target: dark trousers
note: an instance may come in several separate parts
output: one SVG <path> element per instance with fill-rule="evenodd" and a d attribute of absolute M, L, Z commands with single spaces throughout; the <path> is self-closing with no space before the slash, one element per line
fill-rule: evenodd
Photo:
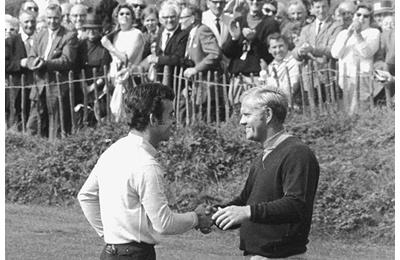
<path fill-rule="evenodd" d="M 108 244 L 104 247 L 102 252 L 100 256 L 100 260 L 156 260 L 156 256 L 154 246 L 149 244 L 143 243 L 133 242 L 126 244 L 118 244 L 112 245 Z"/>

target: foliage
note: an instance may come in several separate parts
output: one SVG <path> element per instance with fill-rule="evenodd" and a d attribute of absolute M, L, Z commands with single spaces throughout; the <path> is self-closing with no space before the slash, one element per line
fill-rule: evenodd
<path fill-rule="evenodd" d="M 299 137 L 315 151 L 321 167 L 321 174 L 314 208 L 313 229 L 325 234 L 350 238 L 365 239 L 375 242 L 386 243 L 393 243 L 394 237 L 394 110 L 375 109 L 358 116 L 351 117 L 337 114 L 321 116 L 313 120 L 300 115 L 291 115 L 287 124 L 288 131 Z M 261 145 L 245 140 L 244 134 L 238 123 L 238 118 L 219 126 L 199 124 L 186 128 L 178 128 L 171 141 L 161 144 L 159 158 L 165 169 L 171 206 L 180 211 L 192 209 L 199 203 L 206 202 L 212 204 L 224 202 L 238 194 L 243 187 L 251 161 L 261 150 Z M 6 132 L 6 199 L 13 202 L 26 203 L 70 204 L 74 202 L 77 193 L 102 152 L 112 143 L 128 132 L 127 126 L 116 124 L 93 128 L 89 128 L 54 144 L 50 144 L 45 140 L 12 132 Z"/>

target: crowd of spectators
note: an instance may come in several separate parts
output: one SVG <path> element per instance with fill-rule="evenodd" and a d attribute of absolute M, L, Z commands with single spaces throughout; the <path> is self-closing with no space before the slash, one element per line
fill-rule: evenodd
<path fill-rule="evenodd" d="M 301 70 L 305 92 L 314 90 L 308 71 L 336 70 L 336 61 L 339 65 L 339 90 L 345 88 L 350 91 L 349 112 L 353 113 L 359 105 L 354 93 L 356 72 L 360 72 L 361 84 L 360 97 L 361 103 L 369 98 L 369 74 L 375 71 L 382 81 L 392 81 L 394 73 L 394 1 L 339 1 L 336 6 L 331 6 L 329 0 L 168 0 L 161 1 L 139 0 L 118 1 L 114 0 L 82 1 L 52 0 L 40 6 L 33 0 L 27 0 L 22 3 L 18 17 L 5 16 L 6 44 L 6 77 L 12 76 L 13 80 L 10 85 L 20 86 L 21 74 L 25 75 L 25 85 L 35 84 L 35 88 L 24 89 L 27 118 L 21 118 L 21 88 L 7 88 L 6 111 L 8 127 L 16 127 L 25 119 L 28 133 L 36 134 L 39 126 L 40 134 L 53 138 L 58 134 L 61 123 L 68 132 L 71 128 L 69 106 L 74 105 L 77 112 L 81 106 L 83 92 L 77 87 L 75 104 L 69 101 L 68 88 L 61 86 L 61 96 L 65 107 L 59 108 L 55 72 L 59 72 L 59 81 L 68 82 L 69 71 L 74 71 L 74 78 L 80 78 L 83 69 L 87 78 L 92 78 L 92 69 L 96 68 L 100 75 L 105 74 L 102 68 L 106 68 L 114 89 L 113 106 L 118 111 L 124 87 L 132 87 L 132 81 L 138 83 L 141 79 L 129 76 L 133 72 L 145 72 L 150 80 L 160 80 L 165 65 L 184 68 L 183 76 L 189 78 L 201 72 L 213 71 L 226 72 L 233 78 L 229 91 L 229 99 L 232 104 L 238 103 L 245 86 L 251 82 L 258 84 L 274 84 L 294 99 L 296 106 L 300 106 L 299 98 Z M 89 79 L 87 86 L 89 95 L 96 87 L 101 93 L 104 80 Z M 96 106 L 100 101 L 92 97 L 90 105 L 96 112 L 96 121 L 102 120 L 102 114 Z M 331 83 L 327 77 L 321 77 L 317 83 L 321 86 Z M 9 109 L 12 105 L 17 110 L 16 116 L 11 119 Z M 203 97 L 198 97 L 196 102 L 202 102 Z M 64 122 L 60 122 L 60 112 L 63 116 Z M 46 81 L 51 85 L 45 89 Z"/>

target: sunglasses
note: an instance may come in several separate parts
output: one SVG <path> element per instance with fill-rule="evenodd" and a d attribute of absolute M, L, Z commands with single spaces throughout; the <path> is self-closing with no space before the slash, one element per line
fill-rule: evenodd
<path fill-rule="evenodd" d="M 132 4 L 132 7 L 136 9 L 136 8 L 140 7 L 140 9 L 143 9 L 147 6 L 138 4 Z"/>
<path fill-rule="evenodd" d="M 121 16 L 126 15 L 131 15 L 131 13 L 129 12 L 121 12 L 117 15 Z"/>
<path fill-rule="evenodd" d="M 359 17 L 363 16 L 365 18 L 370 18 L 370 14 L 366 14 L 356 13 L 356 16 Z"/>
<path fill-rule="evenodd" d="M 28 7 L 25 9 L 36 12 L 38 11 L 38 7 Z"/>
<path fill-rule="evenodd" d="M 268 8 L 265 8 L 263 9 L 265 13 L 272 13 L 274 16 L 277 12 L 277 10 L 272 10 Z"/>

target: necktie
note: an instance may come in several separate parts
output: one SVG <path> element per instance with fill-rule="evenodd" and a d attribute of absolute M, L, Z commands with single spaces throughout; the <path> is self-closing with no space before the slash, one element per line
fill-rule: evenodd
<path fill-rule="evenodd" d="M 318 35 L 320 33 L 322 25 L 322 22 L 319 22 L 317 33 Z"/>
<path fill-rule="evenodd" d="M 167 33 L 166 35 L 166 39 L 162 47 L 164 48 L 161 50 L 165 51 L 167 45 L 171 35 L 171 33 Z"/>
<path fill-rule="evenodd" d="M 49 36 L 49 40 L 47 44 L 47 46 L 45 52 L 44 59 L 47 60 L 49 59 L 50 52 L 52 45 L 53 39 L 54 41 L 55 33 L 53 32 L 51 32 Z"/>
<path fill-rule="evenodd" d="M 217 16 L 215 23 L 216 23 L 216 27 L 219 33 L 221 33 L 221 27 L 219 22 L 220 18 L 218 17 Z"/>
<path fill-rule="evenodd" d="M 31 41 L 31 36 L 28 36 L 28 37 L 24 43 L 25 47 L 25 49 L 28 56 L 31 48 L 31 46 L 30 39 Z"/>

